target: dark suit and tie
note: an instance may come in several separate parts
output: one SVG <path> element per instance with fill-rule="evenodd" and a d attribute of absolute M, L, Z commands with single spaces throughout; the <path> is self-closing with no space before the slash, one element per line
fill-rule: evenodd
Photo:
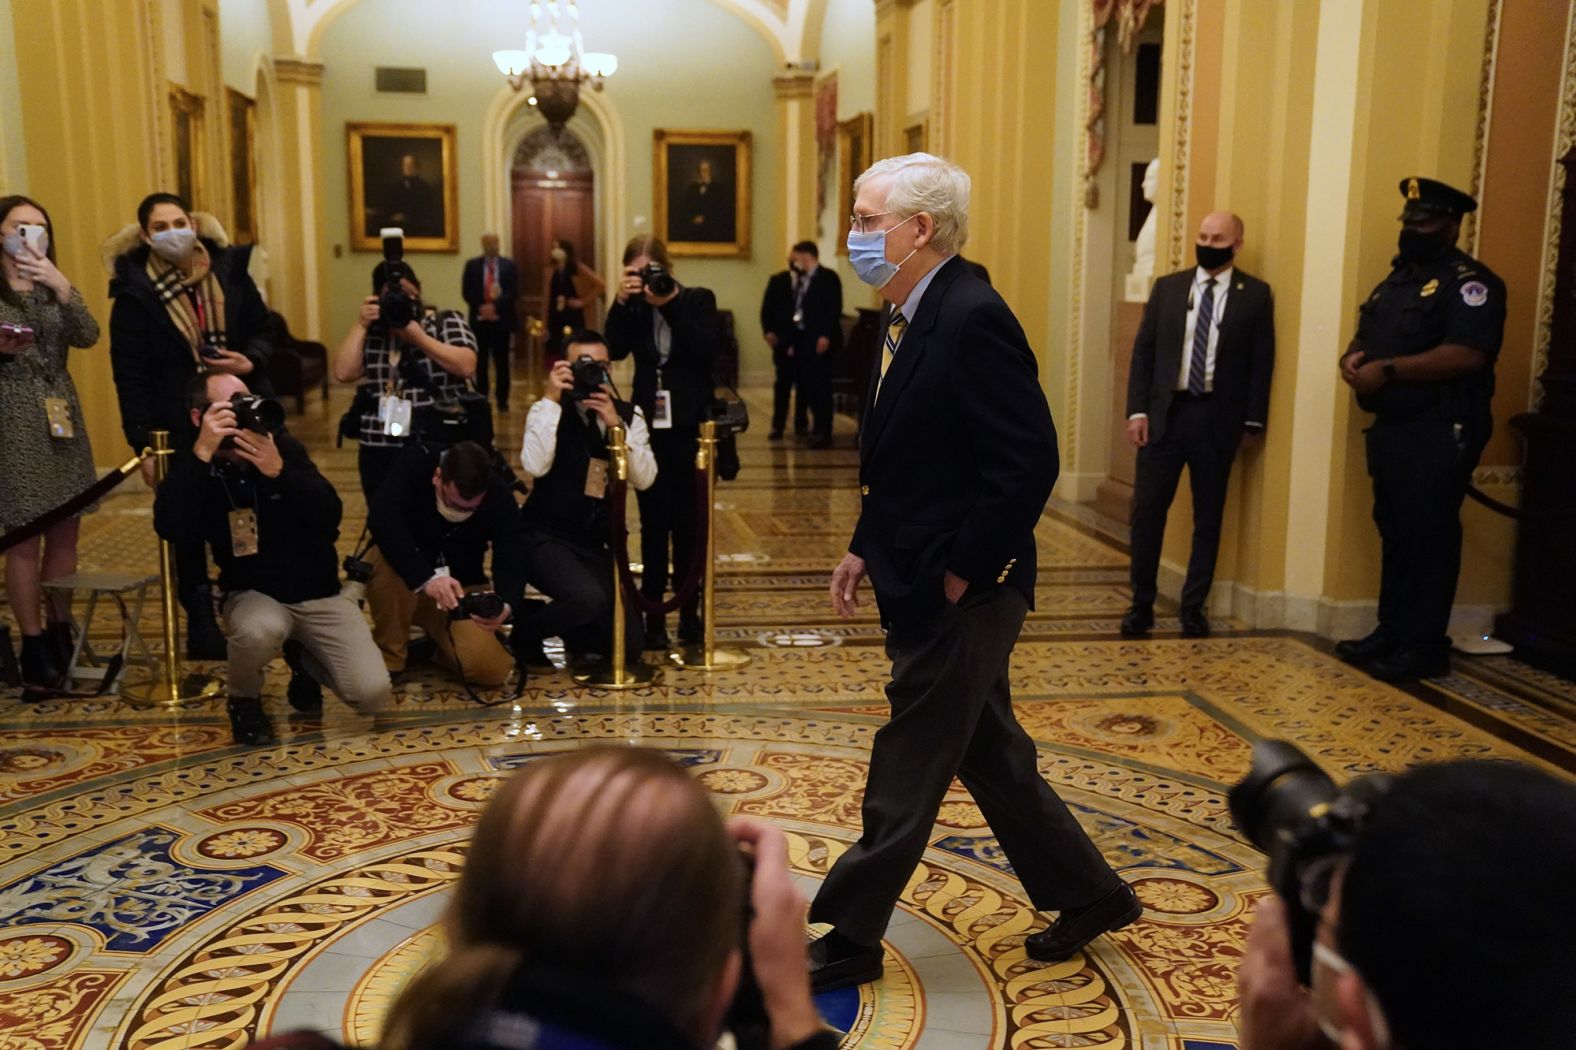
<path fill-rule="evenodd" d="M 1166 517 L 1184 466 L 1188 469 L 1193 501 L 1194 525 L 1191 553 L 1181 599 L 1184 633 L 1193 637 L 1209 633 L 1203 611 L 1213 580 L 1230 471 L 1236 451 L 1246 435 L 1261 434 L 1267 421 L 1274 354 L 1273 301 L 1268 284 L 1228 265 L 1214 274 L 1200 267 L 1163 276 L 1154 284 L 1135 343 L 1127 396 L 1129 422 L 1147 418 L 1147 442 L 1138 449 L 1131 526 L 1131 581 L 1134 604 L 1123 624 L 1124 634 L 1141 634 L 1151 626 Z"/>
<path fill-rule="evenodd" d="M 488 361 L 494 361 L 497 375 L 497 403 L 500 410 L 507 410 L 510 384 L 510 359 L 511 341 L 518 328 L 517 302 L 518 294 L 518 272 L 515 262 L 500 255 L 485 255 L 467 260 L 462 277 L 462 294 L 469 308 L 469 321 L 477 340 L 479 361 L 475 376 L 477 388 L 485 396 L 489 391 Z M 493 319 L 482 319 L 482 308 L 490 303 L 493 308 Z"/>

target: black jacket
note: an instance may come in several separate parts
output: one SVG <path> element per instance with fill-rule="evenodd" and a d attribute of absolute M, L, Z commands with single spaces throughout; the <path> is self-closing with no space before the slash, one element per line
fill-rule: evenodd
<path fill-rule="evenodd" d="M 113 299 L 109 320 L 111 366 L 120 406 L 123 431 L 130 446 L 137 451 L 147 445 L 149 430 L 168 429 L 177 448 L 189 446 L 195 437 L 185 400 L 185 386 L 197 370 L 190 345 L 170 318 L 166 305 L 159 302 L 147 272 L 148 246 L 143 243 L 117 258 L 108 293 Z M 220 247 L 214 240 L 202 239 L 224 294 L 228 347 L 253 361 L 254 370 L 243 378 L 253 394 L 272 397 L 273 390 L 267 379 L 267 364 L 274 351 L 274 330 L 267 322 L 267 309 L 248 271 L 251 247 Z"/>
<path fill-rule="evenodd" d="M 515 262 L 500 255 L 498 259 L 498 274 L 499 296 L 495 303 L 499 323 L 512 333 L 518 326 L 517 303 L 519 294 L 518 271 Z M 485 302 L 484 255 L 467 260 L 462 274 L 462 295 L 469 308 L 468 320 L 473 329 L 478 322 L 478 310 Z"/>
<path fill-rule="evenodd" d="M 605 332 L 613 362 L 633 355 L 635 368 L 632 402 L 643 410 L 648 420 L 654 419 L 654 404 L 660 367 L 663 385 L 671 392 L 673 423 L 676 428 L 697 428 L 706 416 L 714 391 L 712 369 L 721 333 L 714 292 L 704 288 L 683 287 L 676 298 L 660 309 L 672 331 L 671 353 L 665 366 L 661 365 L 653 331 L 652 309 L 642 297 L 632 296 L 626 304 L 614 303 L 608 314 Z"/>
<path fill-rule="evenodd" d="M 226 592 L 255 590 L 288 605 L 328 597 L 340 592 L 336 542 L 343 509 L 333 485 L 317 469 L 303 446 L 287 433 L 274 437 L 285 466 L 277 478 L 269 479 L 249 465 L 237 464 L 217 456 L 205 464 L 189 449 L 176 453 L 165 481 L 158 487 L 154 505 L 154 527 L 160 537 L 173 543 L 201 539 L 209 544 L 219 572 L 219 586 Z M 258 553 L 238 558 L 232 552 L 229 512 L 235 508 L 253 508 L 257 519 Z"/>
<path fill-rule="evenodd" d="M 830 352 L 837 353 L 843 346 L 842 316 L 843 306 L 842 284 L 837 274 L 825 266 L 818 266 L 812 276 L 803 300 L 803 329 L 796 326 L 793 320 L 795 310 L 794 275 L 789 271 L 780 272 L 769 280 L 761 308 L 761 325 L 763 333 L 773 333 L 778 337 L 773 359 L 781 359 L 790 347 L 806 346 L 813 351 L 815 342 L 823 336 L 831 340 Z"/>
<path fill-rule="evenodd" d="M 944 262 L 924 295 L 878 393 L 879 360 L 875 361 L 860 439 L 861 515 L 848 549 L 864 559 L 884 619 L 894 624 L 922 621 L 943 607 L 943 574 L 949 570 L 969 583 L 971 591 L 1005 584 L 1019 590 L 1033 607 L 1036 572 L 1035 528 L 1060 470 L 1056 432 L 1037 374 L 1037 362 L 1020 325 L 1000 296 L 956 257 Z"/>
<path fill-rule="evenodd" d="M 493 552 L 493 589 L 518 609 L 526 577 L 523 553 L 525 536 L 509 481 L 495 474 L 483 503 L 469 519 L 457 524 L 446 521 L 437 511 L 433 479 L 441 451 L 413 443 L 403 450 L 386 480 L 376 490 L 367 521 L 372 538 L 388 563 L 414 592 L 430 580 L 441 563 L 464 588 L 488 583 L 484 562 L 489 543 Z"/>
<path fill-rule="evenodd" d="M 1216 444 L 1222 448 L 1237 446 L 1247 420 L 1267 425 L 1275 346 L 1272 294 L 1269 285 L 1239 269 L 1234 268 L 1217 339 L 1211 410 Z M 1188 301 L 1198 270 L 1193 268 L 1159 277 L 1152 289 L 1134 345 L 1128 384 L 1126 414 L 1147 413 L 1149 421 L 1149 440 L 1156 443 L 1165 432 L 1166 420 L 1182 365 Z"/>

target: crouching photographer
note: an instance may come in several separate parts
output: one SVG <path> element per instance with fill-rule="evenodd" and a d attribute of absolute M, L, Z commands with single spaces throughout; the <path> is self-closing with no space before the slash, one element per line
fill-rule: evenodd
<path fill-rule="evenodd" d="M 405 670 L 411 625 L 419 627 L 434 642 L 437 661 L 467 684 L 491 688 L 505 683 L 515 663 L 495 635 L 519 605 L 525 579 L 524 532 L 509 480 L 496 471 L 488 451 L 468 440 L 440 452 L 415 443 L 403 451 L 370 505 L 368 525 L 375 548 L 367 555 L 373 571 L 366 588 L 377 646 L 390 673 Z M 483 564 L 490 545 L 494 581 L 490 588 Z"/>
<path fill-rule="evenodd" d="M 1576 1022 L 1576 926 L 1562 917 L 1576 860 L 1576 786 L 1527 766 L 1501 762 L 1458 761 L 1422 766 L 1400 775 L 1361 777 L 1340 790 L 1312 761 L 1285 742 L 1265 741 L 1255 747 L 1252 772 L 1231 793 L 1232 816 L 1253 842 L 1270 855 L 1268 879 L 1276 893 L 1257 908 L 1239 973 L 1241 1050 L 1479 1050 L 1488 1046 L 1546 1050 L 1569 1046 Z"/>
<path fill-rule="evenodd" d="M 438 410 L 458 407 L 477 366 L 477 340 L 462 314 L 452 310 L 430 311 L 423 306 L 419 278 L 403 257 L 403 232 L 395 227 L 383 230 L 384 259 L 373 269 L 373 294 L 362 301 L 356 320 L 334 355 L 333 373 L 337 382 L 359 382 L 354 401 L 340 424 L 340 435 L 359 441 L 358 466 L 363 493 L 370 507 L 378 488 L 407 445 L 411 444 Z"/>
<path fill-rule="evenodd" d="M 390 681 L 357 604 L 341 596 L 335 543 L 342 511 L 340 499 L 298 441 L 280 431 L 284 415 L 277 402 L 251 396 L 238 376 L 215 372 L 194 377 L 187 386 L 188 406 L 198 433 L 193 448 L 177 453 L 154 501 L 154 524 L 159 536 L 171 542 L 207 542 L 218 567 L 229 662 L 228 711 L 236 744 L 273 744 L 274 734 L 260 701 L 266 666 L 282 649 L 294 675 L 287 696 L 297 710 L 310 711 L 321 706 L 320 675 L 344 701 L 361 712 L 377 711 L 390 699 Z"/>
<path fill-rule="evenodd" d="M 616 399 L 607 375 L 608 349 L 600 334 L 583 329 L 569 336 L 565 349 L 566 359 L 555 363 L 545 383 L 542 397 L 529 409 L 522 443 L 521 464 L 536 479 L 522 513 L 528 533 L 527 559 L 533 584 L 551 600 L 518 616 L 511 640 L 516 654 L 527 665 L 546 666 L 540 642 L 547 637 L 561 637 L 573 655 L 610 654 L 613 600 L 609 497 L 612 486 L 607 433 L 611 426 L 625 427 L 630 481 L 638 491 L 648 490 L 658 475 L 643 410 Z M 641 620 L 632 604 L 626 608 L 626 660 L 637 662 L 642 650 Z"/>

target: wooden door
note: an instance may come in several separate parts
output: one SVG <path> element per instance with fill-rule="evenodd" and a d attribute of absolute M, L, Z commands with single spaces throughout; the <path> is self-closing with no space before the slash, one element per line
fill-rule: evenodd
<path fill-rule="evenodd" d="M 593 177 L 590 171 L 559 172 L 555 173 L 517 169 L 513 173 L 513 255 L 520 272 L 521 316 L 545 319 L 545 293 L 552 240 L 563 237 L 573 243 L 580 262 L 597 269 Z M 587 323 L 600 329 L 602 321 L 599 306 L 587 304 Z"/>

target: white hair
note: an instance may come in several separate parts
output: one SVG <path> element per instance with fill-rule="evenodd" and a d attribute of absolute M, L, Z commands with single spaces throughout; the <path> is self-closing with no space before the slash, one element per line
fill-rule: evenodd
<path fill-rule="evenodd" d="M 859 176 L 853 188 L 856 197 L 862 185 L 873 178 L 892 177 L 884 208 L 904 219 L 923 212 L 931 216 L 936 224 L 931 243 L 942 254 L 952 254 L 960 251 L 967 241 L 971 178 L 962 168 L 951 162 L 927 153 L 914 153 L 878 161 Z"/>

